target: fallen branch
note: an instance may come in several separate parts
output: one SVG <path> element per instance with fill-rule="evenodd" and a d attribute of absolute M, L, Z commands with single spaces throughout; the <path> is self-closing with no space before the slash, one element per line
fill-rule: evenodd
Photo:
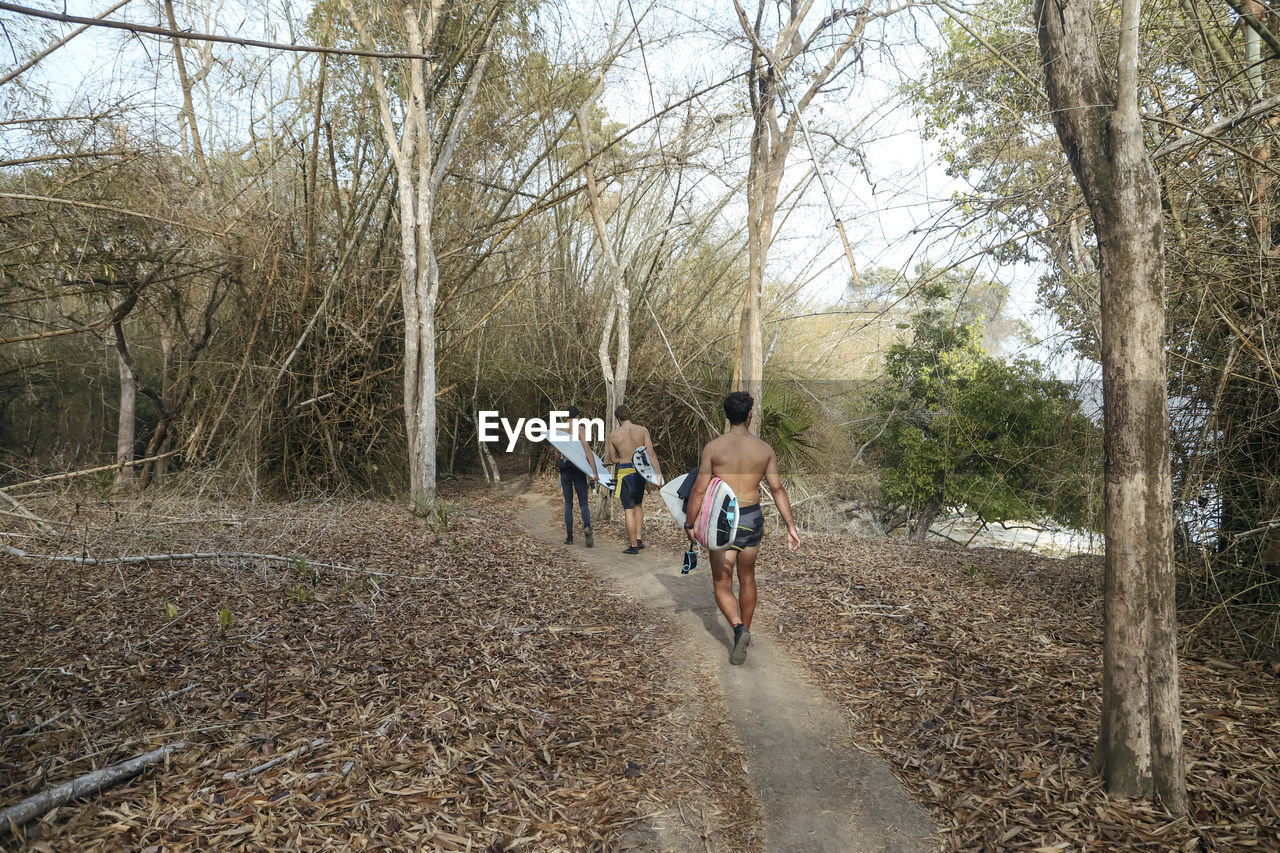
<path fill-rule="evenodd" d="M 376 733 L 377 737 L 385 738 L 390 728 L 399 718 L 399 714 L 393 714 L 380 726 Z M 339 775 L 341 779 L 346 779 L 355 768 L 355 761 L 352 760 L 345 763 L 341 770 Z M 314 772 L 306 774 L 306 779 L 312 781 L 333 775 L 331 772 Z"/>
<path fill-rule="evenodd" d="M 173 553 L 111 558 L 77 557 L 35 554 L 26 552 L 10 545 L 0 544 L 0 550 L 19 558 L 55 562 L 66 562 L 83 565 L 132 565 L 183 560 L 234 559 L 259 559 L 296 564 L 302 562 L 307 568 L 316 567 L 347 571 L 364 572 L 364 570 L 343 564 L 314 561 L 305 558 L 252 552 L 205 552 Z"/>
<path fill-rule="evenodd" d="M 199 682 L 190 684 L 185 687 L 168 692 L 159 697 L 156 702 L 166 702 L 185 694 L 202 686 Z M 145 699 L 137 700 L 131 704 L 140 704 L 149 700 Z"/>
<path fill-rule="evenodd" d="M 18 516 L 33 522 L 37 529 L 44 535 L 54 535 L 55 531 L 49 526 L 50 522 L 40 518 L 29 511 L 18 501 L 4 491 L 0 491 L 0 497 L 11 505 L 14 511 L 13 513 L 4 513 Z"/>
<path fill-rule="evenodd" d="M 537 631 L 545 631 L 552 634 L 567 633 L 574 633 L 587 635 L 603 633 L 619 630 L 616 626 L 598 625 L 575 626 L 551 624 L 547 625 L 535 624 L 528 624 L 508 629 L 515 635 Z"/>
<path fill-rule="evenodd" d="M 0 492 L 1 494 L 10 490 L 17 489 L 39 484 L 69 479 L 110 471 L 114 471 L 129 467 L 134 467 L 174 456 L 182 451 L 174 450 L 162 454 L 125 463 L 119 463 L 55 475 L 51 475 L 4 487 Z M 8 341 L 0 341 L 0 343 L 12 342 L 15 338 Z M 0 197 L 4 197 L 4 194 L 0 193 Z"/>
<path fill-rule="evenodd" d="M 22 825 L 67 802 L 84 797 L 133 777 L 150 765 L 166 759 L 173 751 L 183 748 L 185 743 L 177 742 L 134 758 L 90 773 L 29 798 L 0 812 L 0 835 L 15 831 Z"/>
<path fill-rule="evenodd" d="M 19 734 L 19 736 L 29 736 L 39 731 L 70 712 L 71 709 L 64 709 L 41 722 L 27 729 Z"/>
<path fill-rule="evenodd" d="M 51 528 L 46 527 L 45 525 L 57 524 L 66 527 L 74 527 L 75 525 L 69 522 L 39 520 L 31 517 L 28 513 L 0 509 L 0 515 L 26 519 L 33 522 L 44 536 L 50 536 L 55 535 Z M 14 535 L 6 532 L 6 535 Z"/>
<path fill-rule="evenodd" d="M 258 559 L 297 564 L 301 561 L 306 568 L 321 568 L 358 573 L 372 577 L 422 581 L 440 581 L 455 582 L 461 580 L 461 576 L 423 576 L 389 573 L 364 569 L 343 564 L 314 561 L 306 558 L 251 552 L 204 552 L 174 553 L 111 558 L 76 557 L 36 554 L 27 552 L 10 545 L 0 543 L 0 551 L 22 559 L 66 562 L 83 565 L 135 565 L 153 562 L 164 562 L 184 560 L 237 559 Z"/>
<path fill-rule="evenodd" d="M 900 619 L 908 618 L 911 614 L 909 606 L 899 605 L 873 604 L 854 604 L 839 598 L 834 600 L 849 610 L 864 611 L 859 615 L 872 616 L 883 616 L 887 618 Z M 887 611 L 902 611 L 900 612 L 885 612 Z"/>
<path fill-rule="evenodd" d="M 232 771 L 224 774 L 222 778 L 228 780 L 243 780 L 251 778 L 322 745 L 326 742 L 323 738 L 318 738 L 293 750 L 246 771 L 240 772 Z"/>

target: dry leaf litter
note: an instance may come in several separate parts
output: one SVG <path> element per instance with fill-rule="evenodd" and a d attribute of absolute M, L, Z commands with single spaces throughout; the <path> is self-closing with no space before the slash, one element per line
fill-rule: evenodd
<path fill-rule="evenodd" d="M 947 850 L 1093 851 L 1195 851 L 1280 850 L 1280 668 L 1271 663 L 1182 658 L 1181 683 L 1191 814 L 1173 822 L 1148 801 L 1112 799 L 1086 770 L 1098 732 L 1101 688 L 1101 558 L 1050 559 L 1018 551 L 805 533 L 801 552 L 790 556 L 776 515 L 769 520 L 757 573 L 760 599 L 755 625 L 772 633 L 846 712 L 855 746 L 881 755 L 916 799 L 932 811 Z M 656 500 L 649 507 L 644 539 L 679 569 L 685 539 Z M 624 537 L 619 521 L 603 524 L 597 540 Z M 704 550 L 699 570 L 711 584 Z"/>
<path fill-rule="evenodd" d="M 510 508 L 488 493 L 448 496 L 465 504 L 425 521 L 389 504 L 332 502 L 219 506 L 163 495 L 114 502 L 48 494 L 26 505 L 66 533 L 55 542 L 24 536 L 16 523 L 6 541 L 29 552 L 105 558 L 192 552 L 276 554 L 290 559 L 234 558 L 77 566 L 0 556 L 0 808 L 93 770 L 180 740 L 187 746 L 129 782 L 55 809 L 0 845 L 24 850 L 484 850 L 761 849 L 760 811 L 748 793 L 740 755 L 718 702 L 676 685 L 669 627 L 609 591 L 569 553 L 512 529 Z"/>

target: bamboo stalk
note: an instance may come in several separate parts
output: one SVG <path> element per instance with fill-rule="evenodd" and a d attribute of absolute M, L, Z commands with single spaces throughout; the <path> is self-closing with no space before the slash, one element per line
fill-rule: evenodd
<path fill-rule="evenodd" d="M 180 32 L 176 30 L 125 22 L 105 20 L 52 12 L 0 1 L 0 10 L 62 22 L 77 23 L 93 26 L 120 29 L 135 33 L 142 33 L 191 40 L 231 44 L 296 52 L 347 55 L 391 59 L 408 59 L 430 60 L 437 58 L 427 54 L 379 51 L 281 43 L 187 31 Z"/>
<path fill-rule="evenodd" d="M 12 514 L 26 519 L 34 523 L 38 531 L 45 535 L 54 535 L 55 531 L 49 526 L 50 522 L 35 515 L 19 502 L 11 496 L 2 490 L 0 490 L 0 498 L 9 503 L 16 512 L 5 514 Z"/>
<path fill-rule="evenodd" d="M 113 471 L 125 467 L 131 467 L 145 464 L 176 455 L 182 451 L 174 450 L 162 454 L 121 464 L 119 463 L 39 478 L 4 487 L 0 492 L 5 492 L 34 485 L 85 476 L 108 471 Z"/>
<path fill-rule="evenodd" d="M 28 70 L 37 65 L 45 58 L 90 28 L 90 24 L 86 23 L 49 46 L 38 54 L 4 75 L 0 80 L 1 86 Z M 128 4 L 132 0 L 123 0 L 99 15 L 93 20 L 101 20 Z"/>

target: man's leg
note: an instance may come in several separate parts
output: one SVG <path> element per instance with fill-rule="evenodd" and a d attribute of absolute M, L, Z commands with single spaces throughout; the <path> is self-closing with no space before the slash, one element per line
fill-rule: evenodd
<path fill-rule="evenodd" d="M 589 487 L 586 474 L 581 472 L 575 472 L 574 487 L 577 493 L 580 511 L 582 518 L 584 530 L 585 544 L 589 547 L 593 547 L 593 537 L 589 505 Z"/>
<path fill-rule="evenodd" d="M 563 470 L 561 473 L 561 485 L 564 502 L 564 517 L 566 532 L 566 544 L 572 543 L 573 523 L 573 513 L 572 509 L 573 489 L 573 480 L 569 470 Z"/>
<path fill-rule="evenodd" d="M 717 604 L 732 627 L 743 623 L 739 603 L 733 592 L 733 575 L 737 553 L 731 550 L 709 551 L 709 556 L 712 572 L 715 597 Z"/>
<path fill-rule="evenodd" d="M 733 637 L 729 661 L 732 665 L 740 665 L 745 662 L 750 641 L 749 623 L 742 618 L 749 620 L 755 605 L 755 586 L 753 569 L 744 572 L 740 564 L 743 554 L 731 550 L 710 552 L 716 600 L 718 605 L 733 629 Z M 740 581 L 741 606 L 733 591 L 733 576 L 736 563 Z"/>
<path fill-rule="evenodd" d="M 738 599 L 739 603 L 742 623 L 749 630 L 757 599 L 757 590 L 754 569 L 759 551 L 758 546 L 745 549 L 737 554 L 737 575 L 739 583 Z"/>
<path fill-rule="evenodd" d="M 640 511 L 638 507 L 632 507 L 624 510 L 625 523 L 628 539 L 628 545 L 635 548 L 639 535 L 639 522 L 638 515 Z"/>

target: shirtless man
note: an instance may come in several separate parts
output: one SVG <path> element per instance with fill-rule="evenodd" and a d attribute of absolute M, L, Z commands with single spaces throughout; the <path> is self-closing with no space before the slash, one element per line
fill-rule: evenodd
<path fill-rule="evenodd" d="M 695 525 L 706 490 L 713 476 L 718 476 L 734 491 L 739 503 L 738 530 L 730 549 L 709 552 L 716 602 L 735 632 L 729 663 L 737 665 L 745 661 L 750 639 L 749 630 L 757 598 L 754 569 L 763 532 L 763 517 L 759 504 L 759 485 L 762 478 L 766 480 L 779 513 L 787 528 L 788 549 L 795 552 L 801 542 L 792 515 L 788 496 L 778 473 L 776 454 L 767 443 L 751 435 L 747 427 L 755 402 L 745 390 L 729 394 L 722 405 L 731 427 L 727 433 L 710 441 L 703 450 L 696 480 L 687 505 L 690 511 L 685 527 L 690 540 L 694 541 L 691 530 Z M 733 577 L 736 566 L 739 584 L 738 597 L 733 594 Z"/>
<path fill-rule="evenodd" d="M 636 449 L 643 446 L 661 482 L 661 470 L 647 428 L 631 422 L 629 406 L 619 405 L 614 412 L 620 426 L 608 436 L 608 446 L 609 462 L 618 465 L 615 478 L 616 492 L 623 506 L 629 547 L 622 553 L 635 556 L 644 545 L 641 538 L 643 520 L 642 500 L 644 496 L 646 480 L 634 469 L 633 456 Z"/>

